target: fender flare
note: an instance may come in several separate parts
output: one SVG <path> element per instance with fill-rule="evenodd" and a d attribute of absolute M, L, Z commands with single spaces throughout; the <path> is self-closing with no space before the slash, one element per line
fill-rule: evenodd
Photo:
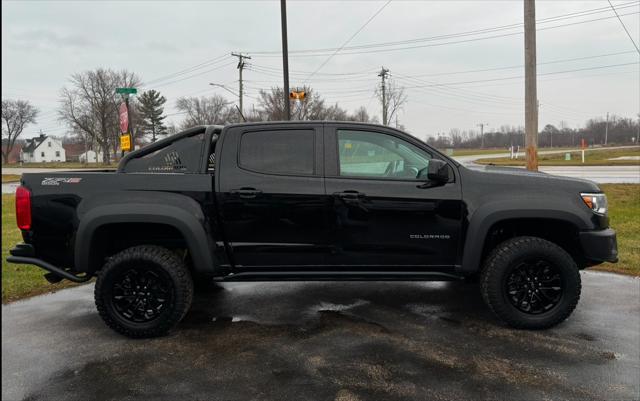
<path fill-rule="evenodd" d="M 481 260 L 486 238 L 490 230 L 495 224 L 505 220 L 520 219 L 537 219 L 554 220 L 567 223 L 579 229 L 586 229 L 588 227 L 579 215 L 556 208 L 547 208 L 543 207 L 523 209 L 521 200 L 515 201 L 502 201 L 489 203 L 480 207 L 472 216 L 466 233 L 462 256 L 462 261 L 460 269 L 461 273 L 469 274 L 479 271 L 481 267 Z"/>
<path fill-rule="evenodd" d="M 211 242 L 205 228 L 205 217 L 199 204 L 192 199 L 183 195 L 167 193 L 148 193 L 142 193 L 148 200 L 135 199 L 131 202 L 124 203 L 121 193 L 119 202 L 109 202 L 110 195 L 98 200 L 99 205 L 82 208 L 88 210 L 81 215 L 76 235 L 75 246 L 75 270 L 82 272 L 91 272 L 97 270 L 92 264 L 92 252 L 96 230 L 106 225 L 116 223 L 155 223 L 168 225 L 178 230 L 184 238 L 192 258 L 195 271 L 203 273 L 213 273 L 215 269 L 215 263 L 211 250 Z M 130 194 L 126 195 L 127 200 Z"/>

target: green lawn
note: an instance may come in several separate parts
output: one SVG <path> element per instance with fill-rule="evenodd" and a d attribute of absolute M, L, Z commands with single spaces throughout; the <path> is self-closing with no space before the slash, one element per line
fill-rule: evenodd
<path fill-rule="evenodd" d="M 64 280 L 57 284 L 50 284 L 43 277 L 44 270 L 34 266 L 10 264 L 6 262 L 6 257 L 9 256 L 9 250 L 17 243 L 22 242 L 20 232 L 16 225 L 15 216 L 15 208 L 14 195 L 4 194 L 2 196 L 2 302 L 4 303 L 30 296 L 52 291 L 71 286 L 77 284 Z"/>
<path fill-rule="evenodd" d="M 608 160 L 614 158 L 628 156 L 640 156 L 640 147 L 631 149 L 599 150 L 585 150 L 585 164 L 582 163 L 580 151 L 570 152 L 571 156 L 571 160 L 565 160 L 565 153 L 545 155 L 539 155 L 538 159 L 541 166 L 570 166 L 593 165 L 615 166 L 622 165 L 635 165 L 640 166 L 640 160 Z M 525 166 L 524 156 L 521 155 L 520 159 L 501 158 L 490 158 L 478 159 L 475 163 L 484 164 L 491 164 L 505 166 Z"/>
<path fill-rule="evenodd" d="M 610 216 L 611 226 L 617 231 L 620 260 L 617 264 L 604 264 L 594 268 L 598 270 L 611 271 L 640 277 L 640 185 L 630 184 L 611 184 L 602 186 L 608 197 L 610 208 Z M 78 284 L 65 280 L 57 284 L 49 284 L 43 277 L 43 270 L 33 266 L 18 265 L 6 263 L 9 249 L 22 240 L 15 223 L 14 195 L 6 195 L 2 194 L 2 299 L 3 303 L 38 294 L 56 290 Z"/>
<path fill-rule="evenodd" d="M 601 187 L 607 195 L 609 205 L 610 225 L 617 231 L 617 237 L 619 253 L 619 262 L 615 264 L 606 263 L 595 267 L 594 269 L 600 270 L 617 272 L 636 276 L 640 276 L 640 185 L 636 184 L 602 184 Z"/>
<path fill-rule="evenodd" d="M 13 182 L 19 181 L 21 176 L 20 175 L 10 174 L 3 174 L 2 177 L 2 183 Z"/>

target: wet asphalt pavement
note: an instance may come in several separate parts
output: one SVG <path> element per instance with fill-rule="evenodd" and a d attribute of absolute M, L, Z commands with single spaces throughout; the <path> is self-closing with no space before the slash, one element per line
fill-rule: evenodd
<path fill-rule="evenodd" d="M 367 282 L 267 283 L 226 283 L 222 289 L 197 298 L 191 311 L 175 332 L 164 338 L 149 340 L 129 340 L 111 331 L 102 323 L 93 305 L 92 284 L 2 306 L 2 400 L 117 400 L 160 399 L 227 400 L 485 400 L 634 400 L 640 398 L 640 280 L 611 274 L 583 272 L 583 297 L 571 319 L 548 331 L 519 331 L 506 328 L 487 311 L 475 285 L 460 283 Z"/>

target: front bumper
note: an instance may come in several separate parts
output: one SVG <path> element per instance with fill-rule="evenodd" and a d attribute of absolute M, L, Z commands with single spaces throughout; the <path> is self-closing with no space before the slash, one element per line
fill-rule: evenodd
<path fill-rule="evenodd" d="M 604 262 L 616 263 L 618 260 L 618 255 L 616 234 L 615 230 L 609 228 L 604 230 L 580 232 L 580 241 L 586 260 L 591 264 L 598 264 Z"/>

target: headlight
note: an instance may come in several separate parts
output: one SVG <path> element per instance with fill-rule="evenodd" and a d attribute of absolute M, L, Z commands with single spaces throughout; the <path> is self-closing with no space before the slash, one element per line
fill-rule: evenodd
<path fill-rule="evenodd" d="M 581 193 L 582 199 L 587 206 L 595 213 L 603 215 L 607 213 L 607 201 L 605 193 Z"/>

